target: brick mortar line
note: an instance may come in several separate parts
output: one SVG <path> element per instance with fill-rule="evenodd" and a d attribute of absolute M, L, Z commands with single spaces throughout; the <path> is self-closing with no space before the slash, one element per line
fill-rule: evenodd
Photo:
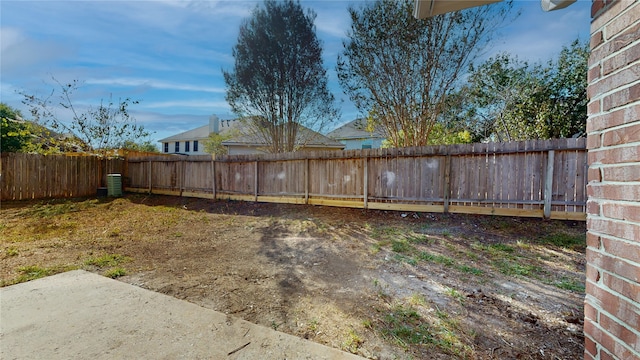
<path fill-rule="evenodd" d="M 635 166 L 640 165 L 640 161 L 636 162 L 632 162 L 616 164 L 608 164 L 610 163 L 604 164 L 605 163 L 598 164 L 594 163 L 593 165 L 599 165 L 600 168 L 618 168 L 623 167 L 637 165 Z"/>
<path fill-rule="evenodd" d="M 599 318 L 597 321 L 592 319 L 593 326 L 597 328 L 611 337 L 615 341 L 620 344 L 626 349 L 640 358 L 640 352 L 635 351 L 633 347 L 630 347 L 631 345 L 623 341 L 617 336 L 616 336 L 601 326 L 601 321 Z M 634 331 L 632 326 L 620 324 L 617 317 L 611 314 L 602 308 L 594 306 L 594 307 L 599 313 L 603 313 L 613 321 L 624 328 L 632 330 L 632 332 L 640 338 L 640 333 Z M 606 349 L 600 342 L 594 341 L 595 343 L 608 351 L 612 351 L 615 349 Z M 589 302 L 588 299 L 590 297 L 586 297 L 585 301 L 591 304 L 597 304 L 597 302 Z M 592 297 L 595 301 L 599 299 Z"/>
<path fill-rule="evenodd" d="M 640 79 L 633 82 L 629 83 L 622 86 L 623 87 L 618 87 L 612 90 L 598 94 L 599 95 L 594 97 L 588 100 L 591 102 L 597 100 L 601 100 L 608 96 L 627 89 L 639 84 L 640 84 Z M 621 109 L 631 104 L 635 103 L 640 102 L 640 99 L 636 99 L 636 100 L 622 106 L 614 108 L 606 112 L 600 112 L 597 114 L 605 114 L 610 112 L 614 109 L 616 110 Z M 604 79 L 613 74 L 609 74 L 600 79 Z M 627 68 L 623 68 L 622 70 Z"/>
<path fill-rule="evenodd" d="M 598 25 L 598 26 L 595 31 L 602 30 L 608 25 L 618 20 L 618 18 L 633 10 L 636 6 L 639 6 L 637 4 L 633 4 L 627 6 L 618 13 L 614 15 L 611 19 Z M 622 0 L 617 4 L 615 4 L 609 5 L 609 10 L 607 11 L 611 11 L 610 9 L 615 6 L 627 1 L 632 2 L 636 0 Z M 596 19 L 592 19 L 591 23 L 592 27 L 594 22 L 598 22 L 601 18 L 603 14 L 601 13 Z"/>
<path fill-rule="evenodd" d="M 604 146 L 591 149 L 589 149 L 589 152 L 594 152 L 598 150 L 608 150 L 615 149 L 626 148 L 637 145 L 640 145 L 640 141 L 635 141 L 637 142 L 633 142 L 627 143 L 608 146 Z M 590 135 L 598 135 L 598 132 L 594 132 L 589 134 Z M 636 121 L 630 124 L 636 125 Z M 607 131 L 600 131 L 600 134 L 605 132 Z M 628 163 L 623 163 L 626 164 Z"/>
<path fill-rule="evenodd" d="M 598 312 L 603 313 L 610 318 L 615 319 L 619 318 L 617 316 L 612 314 L 605 310 L 600 299 L 590 294 L 586 294 L 584 301 L 588 303 L 594 307 Z M 638 302 L 630 301 L 626 297 L 616 291 L 604 286 L 604 284 L 600 284 L 592 282 L 595 286 L 621 299 L 625 299 L 625 301 L 633 304 Z M 640 334 L 638 331 L 633 331 L 639 336 L 640 338 Z M 622 327 L 633 327 L 627 323 L 627 325 Z M 597 319 L 597 323 L 600 324 L 600 319 Z"/>
<path fill-rule="evenodd" d="M 626 220 L 621 220 L 619 219 L 602 216 L 595 216 L 591 214 L 587 214 L 587 222 L 589 219 L 596 220 L 600 220 L 613 222 L 619 224 L 633 225 L 637 226 L 640 225 L 640 223 Z M 604 236 L 613 238 L 616 240 L 622 239 L 612 235 L 592 230 L 588 231 L 599 236 Z M 634 201 L 629 201 L 629 203 L 634 203 Z"/>
<path fill-rule="evenodd" d="M 637 122 L 628 122 L 613 127 L 609 127 L 605 129 L 601 130 L 594 131 L 587 134 L 588 136 L 591 135 L 599 135 L 607 132 L 610 131 L 620 130 L 631 126 L 638 126 Z M 636 142 L 640 143 L 640 139 Z M 602 147 L 597 147 L 600 148 Z"/>
<path fill-rule="evenodd" d="M 590 250 L 601 255 L 611 257 L 609 258 L 614 258 L 631 266 L 636 267 L 640 266 L 640 263 L 625 259 L 618 256 L 602 250 L 598 248 L 590 247 L 588 247 Z M 638 303 L 638 301 L 630 299 L 625 297 L 625 298 L 633 303 Z M 603 269 L 593 264 L 592 265 L 594 268 Z M 613 236 L 608 236 L 610 235 L 601 234 L 604 236 L 616 238 Z M 597 233 L 593 232 L 591 233 L 595 234 Z"/>

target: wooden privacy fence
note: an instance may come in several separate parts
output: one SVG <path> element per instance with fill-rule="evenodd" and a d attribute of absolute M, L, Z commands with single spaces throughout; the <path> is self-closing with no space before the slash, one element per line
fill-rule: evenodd
<path fill-rule="evenodd" d="M 126 160 L 120 159 L 104 159 L 94 156 L 41 155 L 34 154 L 12 153 L 2 153 L 0 167 L 0 200 L 17 200 L 64 197 L 78 197 L 96 195 L 98 187 L 105 186 L 106 182 L 106 175 L 110 173 L 125 173 Z"/>
<path fill-rule="evenodd" d="M 502 143 L 471 144 L 409 148 L 290 153 L 280 154 L 223 156 L 214 160 L 207 156 L 184 156 L 129 158 L 127 166 L 128 191 L 207 198 L 286 203 L 311 204 L 376 209 L 429 212 L 470 213 L 585 220 L 587 157 L 584 139 L 556 139 Z"/>

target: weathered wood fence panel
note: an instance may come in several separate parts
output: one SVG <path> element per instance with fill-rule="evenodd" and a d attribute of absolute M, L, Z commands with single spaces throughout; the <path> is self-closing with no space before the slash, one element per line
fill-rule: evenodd
<path fill-rule="evenodd" d="M 0 170 L 0 200 L 13 200 L 94 195 L 98 187 L 105 185 L 107 173 L 122 173 L 126 190 L 162 194 L 257 201 L 300 203 L 411 211 L 433 211 L 580 219 L 585 218 L 587 161 L 584 139 L 559 139 L 555 140 L 424 147 L 413 148 L 291 153 L 287 154 L 223 156 L 214 160 L 207 156 L 159 156 L 109 160 L 88 156 L 48 156 L 24 154 L 3 154 Z"/>
<path fill-rule="evenodd" d="M 129 191 L 257 201 L 299 203 L 411 211 L 431 211 L 579 219 L 585 219 L 587 158 L 584 139 L 557 139 L 553 140 L 501 143 L 473 144 L 411 148 L 289 153 L 283 154 L 222 156 L 213 160 L 209 157 L 183 156 L 129 158 L 128 163 Z"/>
<path fill-rule="evenodd" d="M 120 159 L 104 159 L 92 156 L 43 155 L 15 153 L 5 153 L 1 155 L 0 168 L 0 200 L 17 200 L 89 196 L 97 194 L 97 188 L 106 185 L 107 173 L 125 173 L 126 160 Z"/>

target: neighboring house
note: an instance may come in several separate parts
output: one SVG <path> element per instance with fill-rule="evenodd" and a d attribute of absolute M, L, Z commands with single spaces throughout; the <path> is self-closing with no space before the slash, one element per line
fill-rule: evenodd
<path fill-rule="evenodd" d="M 237 135 L 221 143 L 228 149 L 228 154 L 232 155 L 243 154 L 258 154 L 265 153 L 263 149 L 266 144 L 247 135 L 243 134 L 243 129 L 244 125 L 242 121 L 236 119 L 232 120 L 222 120 L 214 115 L 209 118 L 209 124 L 190 130 L 159 140 L 161 144 L 161 152 L 165 153 L 189 155 L 208 155 L 205 151 L 204 144 L 207 140 L 210 133 L 226 134 L 233 130 Z M 301 150 L 305 151 L 320 150 L 341 150 L 345 147 L 343 144 L 304 127 L 303 134 L 311 134 L 312 140 L 308 141 Z"/>
<path fill-rule="evenodd" d="M 341 126 L 327 134 L 328 137 L 345 144 L 345 150 L 360 149 L 374 149 L 381 148 L 385 137 L 382 131 L 378 129 L 375 129 L 371 132 L 367 130 L 367 119 L 356 119 Z"/>

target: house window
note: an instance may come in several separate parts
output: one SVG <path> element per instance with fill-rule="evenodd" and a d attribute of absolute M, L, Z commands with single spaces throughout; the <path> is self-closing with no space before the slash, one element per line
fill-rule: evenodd
<path fill-rule="evenodd" d="M 185 152 L 189 152 L 190 150 L 190 143 L 191 142 L 187 141 L 185 143 Z"/>
<path fill-rule="evenodd" d="M 179 152 L 179 142 L 175 142 L 175 145 L 174 152 L 177 153 Z"/>
<path fill-rule="evenodd" d="M 193 150 L 194 152 L 198 152 L 198 141 L 196 140 L 194 141 L 193 142 Z"/>
<path fill-rule="evenodd" d="M 163 142 L 163 149 L 165 153 L 168 153 L 169 151 L 169 145 L 166 141 L 164 144 Z"/>
<path fill-rule="evenodd" d="M 368 144 L 363 144 L 362 147 L 362 149 L 372 149 L 372 145 Z"/>

